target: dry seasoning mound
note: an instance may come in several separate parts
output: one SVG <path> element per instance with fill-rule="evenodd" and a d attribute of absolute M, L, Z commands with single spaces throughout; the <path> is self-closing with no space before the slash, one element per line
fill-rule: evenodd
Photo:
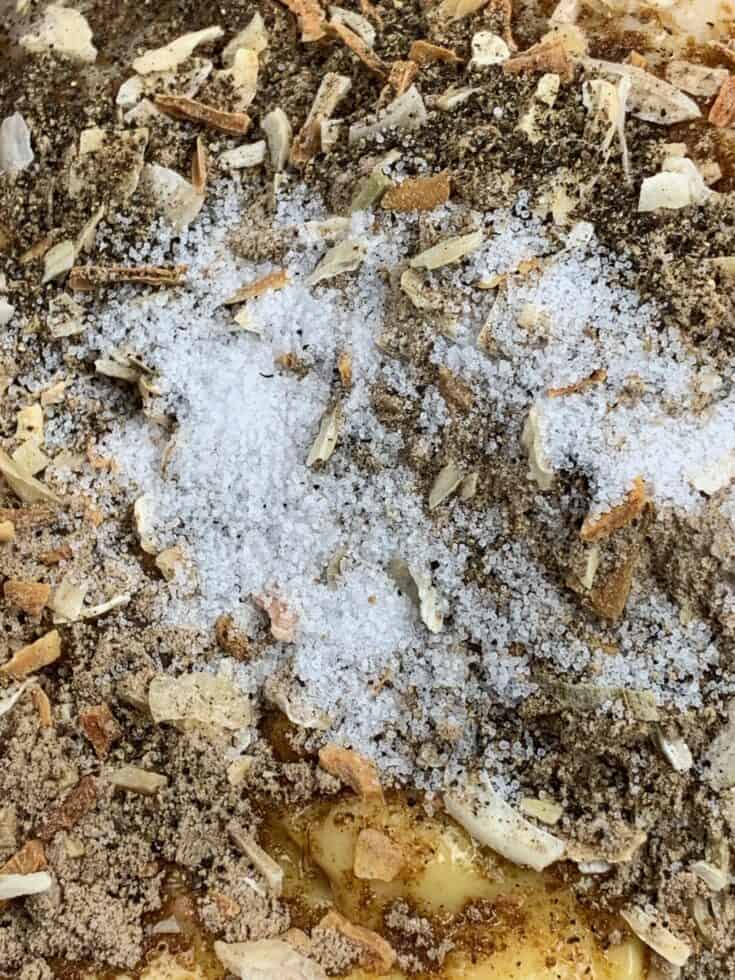
<path fill-rule="evenodd" d="M 326 11 L 309 3 L 249 12 L 225 2 L 213 26 L 195 5 L 141 26 L 129 5 L 31 11 L 21 28 L 28 57 L 0 68 L 0 244 L 7 267 L 0 279 L 0 358 L 4 662 L 0 733 L 8 763 L 0 777 L 3 860 L 46 841 L 43 895 L 13 900 L 1 917 L 0 972 L 58 954 L 131 968 L 144 950 L 146 913 L 160 910 L 169 886 L 164 861 L 190 874 L 204 922 L 228 944 L 285 932 L 288 911 L 242 882 L 246 870 L 260 890 L 274 875 L 260 853 L 250 796 L 288 803 L 336 786 L 303 752 L 322 750 L 327 769 L 359 787 L 394 780 L 464 798 L 468 768 L 483 768 L 493 779 L 483 832 L 515 854 L 547 833 L 517 815 L 517 801 L 555 794 L 558 839 L 582 872 L 580 890 L 611 909 L 624 904 L 631 928 L 688 977 L 727 974 L 732 941 L 729 906 L 716 886 L 729 877 L 732 770 L 728 738 L 733 599 L 728 572 L 733 543 L 728 78 L 702 74 L 731 68 L 731 49 L 715 39 L 699 69 L 665 68 L 675 48 L 660 48 L 643 21 L 636 50 L 597 36 L 597 4 L 517 11 L 505 3 Z M 195 713 L 159 714 L 155 693 L 181 677 L 200 677 Z M 263 707 L 288 721 L 288 739 L 266 741 L 251 723 Z M 237 727 L 223 723 L 223 689 L 248 700 Z M 249 846 L 235 854 L 226 829 L 234 819 Z M 676 3 L 659 17 L 669 31 L 684 16 Z M 399 859 L 386 851 L 382 875 Z M 333 918 L 331 932 L 355 929 Z"/>

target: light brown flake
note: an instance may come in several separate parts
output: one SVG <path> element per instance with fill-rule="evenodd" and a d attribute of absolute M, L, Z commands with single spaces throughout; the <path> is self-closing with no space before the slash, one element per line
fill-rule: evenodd
<path fill-rule="evenodd" d="M 164 775 L 149 771 L 136 766 L 129 765 L 121 767 L 110 775 L 110 780 L 115 788 L 138 795 L 153 796 L 168 784 L 168 778 Z"/>
<path fill-rule="evenodd" d="M 607 372 L 603 369 L 599 369 L 594 371 L 587 377 L 564 387 L 546 389 L 548 397 L 559 397 L 580 392 L 603 382 L 607 379 Z"/>
<path fill-rule="evenodd" d="M 53 808 L 37 832 L 38 837 L 43 841 L 48 842 L 61 830 L 70 830 L 94 807 L 97 801 L 96 780 L 91 776 L 85 776 L 79 781 L 58 806 Z"/>
<path fill-rule="evenodd" d="M 409 59 L 414 62 L 420 67 L 437 62 L 454 64 L 461 63 L 461 59 L 453 49 L 434 44 L 424 40 L 417 40 L 412 43 L 409 53 Z"/>
<path fill-rule="evenodd" d="M 206 187 L 208 172 L 208 166 L 206 148 L 202 137 L 198 135 L 192 159 L 191 178 L 192 186 L 197 194 L 203 194 Z"/>
<path fill-rule="evenodd" d="M 635 565 L 635 556 L 631 556 L 625 560 L 619 563 L 610 573 L 603 577 L 598 574 L 593 588 L 589 594 L 589 601 L 593 609 L 598 615 L 612 623 L 617 622 L 622 616 L 631 590 Z"/>
<path fill-rule="evenodd" d="M 215 622 L 215 636 L 217 644 L 224 652 L 240 661 L 247 661 L 250 656 L 250 644 L 247 636 L 235 626 L 232 616 L 222 613 Z"/>
<path fill-rule="evenodd" d="M 31 691 L 31 696 L 39 718 L 40 727 L 45 728 L 51 727 L 53 723 L 53 717 L 50 700 L 43 689 L 39 687 L 33 687 Z"/>
<path fill-rule="evenodd" d="M 405 862 L 405 858 L 401 848 L 384 833 L 372 828 L 367 828 L 360 831 L 356 840 L 353 864 L 353 870 L 355 877 L 365 880 L 376 880 L 386 882 L 392 882 L 398 875 Z"/>
<path fill-rule="evenodd" d="M 264 276 L 240 288 L 224 301 L 224 305 L 232 305 L 246 302 L 271 291 L 277 291 L 286 287 L 289 282 L 289 276 L 287 270 L 279 269 Z"/>
<path fill-rule="evenodd" d="M 298 615 L 290 609 L 285 601 L 274 594 L 266 593 L 254 597 L 254 601 L 269 617 L 271 634 L 275 640 L 290 643 L 295 642 L 298 622 Z"/>
<path fill-rule="evenodd" d="M 337 36 L 363 63 L 371 72 L 383 80 L 387 80 L 390 72 L 389 66 L 364 42 L 362 38 L 343 23 L 331 22 L 325 26 L 327 31 L 330 35 Z"/>
<path fill-rule="evenodd" d="M 107 704 L 103 703 L 82 710 L 79 714 L 79 721 L 84 734 L 91 743 L 98 758 L 104 759 L 108 754 L 111 747 L 121 736 L 120 728 Z"/>
<path fill-rule="evenodd" d="M 53 630 L 33 643 L 23 647 L 14 654 L 12 658 L 0 667 L 0 673 L 8 675 L 16 679 L 21 679 L 55 662 L 61 656 L 61 649 L 60 636 L 57 630 Z"/>
<path fill-rule="evenodd" d="M 391 65 L 387 83 L 389 88 L 393 88 L 396 98 L 404 94 L 409 90 L 419 71 L 418 65 L 413 60 L 396 60 Z"/>
<path fill-rule="evenodd" d="M 419 177 L 406 180 L 389 188 L 382 197 L 381 205 L 384 209 L 398 211 L 429 211 L 447 202 L 451 192 L 451 182 L 449 174 L 445 171 L 428 177 Z"/>
<path fill-rule="evenodd" d="M 711 108 L 708 119 L 711 124 L 719 128 L 731 126 L 735 120 L 735 76 L 730 75 L 725 79 Z"/>
<path fill-rule="evenodd" d="M 438 385 L 441 395 L 449 405 L 465 413 L 470 411 L 474 403 L 474 397 L 471 386 L 457 376 L 449 369 L 441 365 L 438 372 Z"/>
<path fill-rule="evenodd" d="M 58 547 L 42 552 L 39 556 L 39 561 L 46 566 L 52 566 L 60 564 L 62 561 L 69 560 L 73 557 L 73 552 L 70 545 L 65 543 Z"/>
<path fill-rule="evenodd" d="M 648 497 L 644 481 L 639 477 L 635 477 L 632 488 L 626 495 L 623 501 L 602 514 L 593 516 L 589 515 L 585 518 L 580 533 L 581 540 L 592 542 L 607 538 L 616 531 L 628 525 L 641 514 L 648 502 Z"/>
<path fill-rule="evenodd" d="M 12 541 L 15 537 L 15 526 L 12 521 L 0 521 L 0 544 Z"/>
<path fill-rule="evenodd" d="M 0 868 L 0 875 L 17 874 L 21 875 L 32 874 L 47 868 L 47 861 L 43 844 L 38 840 L 29 840 L 8 860 Z"/>
<path fill-rule="evenodd" d="M 514 74 L 551 73 L 558 74 L 564 81 L 570 81 L 574 74 L 574 67 L 566 49 L 560 40 L 554 40 L 539 43 L 507 60 L 502 65 L 505 74 Z"/>
<path fill-rule="evenodd" d="M 48 601 L 51 590 L 49 585 L 45 583 L 24 581 L 15 579 L 9 579 L 4 584 L 3 589 L 5 598 L 8 603 L 20 609 L 31 616 L 40 616 Z"/>
<path fill-rule="evenodd" d="M 319 923 L 319 928 L 335 930 L 359 948 L 360 952 L 360 966 L 373 971 L 378 974 L 383 974 L 390 971 L 396 959 L 396 953 L 387 941 L 377 933 L 371 930 L 355 925 L 335 910 L 331 910 Z"/>
<path fill-rule="evenodd" d="M 166 114 L 178 119 L 197 123 L 233 135 L 243 135 L 248 132 L 251 125 L 251 119 L 246 113 L 221 110 L 186 96 L 174 95 L 158 95 L 154 100 L 157 107 Z"/>
<path fill-rule="evenodd" d="M 352 360 L 351 356 L 348 352 L 342 351 L 339 355 L 337 361 L 337 368 L 340 378 L 342 384 L 345 389 L 350 389 L 353 383 Z"/>
<path fill-rule="evenodd" d="M 319 749 L 319 764 L 323 769 L 349 786 L 357 794 L 365 800 L 383 801 L 384 797 L 377 770 L 373 762 L 353 751 L 334 744 L 329 744 Z"/>
<path fill-rule="evenodd" d="M 280 0 L 297 18 L 302 31 L 301 40 L 306 43 L 318 40 L 325 36 L 325 20 L 323 11 L 317 0 Z"/>
<path fill-rule="evenodd" d="M 183 284 L 185 274 L 188 267 L 184 265 L 177 265 L 170 267 L 146 266 L 134 267 L 87 265 L 73 267 L 68 280 L 70 288 L 77 291 L 90 291 L 103 286 L 118 283 L 127 283 L 165 287 Z"/>

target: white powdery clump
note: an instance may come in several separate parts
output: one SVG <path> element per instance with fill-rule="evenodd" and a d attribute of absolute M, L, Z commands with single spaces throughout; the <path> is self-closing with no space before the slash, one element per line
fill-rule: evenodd
<path fill-rule="evenodd" d="M 415 250 L 415 219 L 390 217 L 382 223 L 357 214 L 343 233 L 368 243 L 365 261 L 341 289 L 328 282 L 312 288 L 305 281 L 328 247 L 311 223 L 326 218 L 317 201 L 305 204 L 299 191 L 280 200 L 275 223 L 296 230 L 282 264 L 290 276 L 287 286 L 248 303 L 247 310 L 262 336 L 233 331 L 232 308 L 221 305 L 237 288 L 275 270 L 271 264 L 242 261 L 228 248 L 228 233 L 241 216 L 240 203 L 231 191 L 173 247 L 165 238 L 130 260 L 187 262 L 189 269 L 186 289 L 138 294 L 124 288 L 103 310 L 87 340 L 89 355 L 122 345 L 140 353 L 159 371 L 164 408 L 178 421 L 172 439 L 150 421 L 125 423 L 110 436 L 105 449 L 117 458 L 134 494 L 149 494 L 159 547 L 182 544 L 195 566 L 196 584 L 174 581 L 159 614 L 170 622 L 210 628 L 218 615 L 228 611 L 245 625 L 256 615 L 251 598 L 267 589 L 279 594 L 299 615 L 297 644 L 275 647 L 266 660 L 234 669 L 242 686 L 255 691 L 268 670 L 287 663 L 309 702 L 329 716 L 332 736 L 376 758 L 384 770 L 434 788 L 478 752 L 478 716 L 497 703 L 512 707 L 532 692 L 531 656 L 572 677 L 594 664 L 599 682 L 651 689 L 660 703 L 699 704 L 699 677 L 717 657 L 703 625 L 681 627 L 669 603 L 630 599 L 627 621 L 615 629 L 621 654 L 601 661 L 573 629 L 578 608 L 548 578 L 520 542 L 508 543 L 501 512 L 472 513 L 456 497 L 443 503 L 440 524 L 428 517 L 413 474 L 401 465 L 402 436 L 381 426 L 371 407 L 371 386 L 379 379 L 405 397 L 418 398 L 418 374 L 410 363 L 385 360 L 376 342 L 384 327 L 385 272 Z M 693 369 L 675 336 L 655 331 L 654 309 L 641 307 L 634 294 L 608 281 L 615 268 L 591 246 L 586 254 L 571 248 L 548 261 L 538 275 L 511 278 L 504 294 L 479 297 L 470 284 L 492 272 L 512 272 L 520 261 L 551 250 L 538 225 L 507 212 L 473 216 L 486 227 L 486 244 L 466 265 L 432 274 L 431 285 L 454 290 L 460 309 L 456 343 L 438 337 L 434 359 L 475 382 L 491 417 L 516 441 L 525 411 L 551 386 L 565 385 L 603 367 L 609 372 L 604 392 L 544 401 L 544 435 L 553 464 L 587 472 L 601 501 L 621 494 L 651 452 L 645 438 L 669 397 L 685 403 Z M 334 456 L 320 469 L 306 467 L 307 455 L 335 390 L 335 365 L 341 352 L 350 353 L 354 384 L 342 397 L 343 427 Z M 399 557 L 432 578 L 446 622 L 444 631 L 432 636 L 386 570 Z M 437 447 L 448 415 L 443 400 L 433 388 L 424 392 L 417 428 L 429 447 Z M 647 385 L 642 418 L 604 411 L 635 373 Z M 485 570 L 499 585 L 492 595 L 469 581 L 467 540 L 484 552 Z M 651 481 L 666 499 L 688 503 L 675 462 Z M 494 762 L 512 764 L 537 752 L 530 740 L 495 750 Z M 475 339 L 485 317 L 490 315 L 498 356 L 479 351 Z M 279 369 L 274 359 L 291 352 L 310 365 L 304 377 Z M 518 312 L 531 304 L 541 310 L 539 337 L 518 324 Z M 681 454 L 703 428 L 693 421 L 681 426 Z M 358 467 L 352 454 L 362 443 L 379 467 Z M 447 206 L 436 220 L 448 229 L 461 212 Z M 610 448 L 615 437 L 624 443 L 622 455 Z M 493 735 L 485 717 L 482 740 Z M 488 434 L 488 455 L 499 448 Z M 666 664 L 675 645 L 675 667 Z"/>

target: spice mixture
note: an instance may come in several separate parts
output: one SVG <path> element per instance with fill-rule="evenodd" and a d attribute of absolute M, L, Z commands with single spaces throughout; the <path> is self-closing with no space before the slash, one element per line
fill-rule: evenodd
<path fill-rule="evenodd" d="M 134 970 L 156 935 L 151 930 L 180 882 L 208 933 L 227 944 L 283 936 L 291 921 L 257 837 L 266 812 L 365 786 L 356 759 L 387 790 L 421 791 L 427 809 L 445 807 L 473 833 L 468 812 L 508 815 L 507 841 L 482 840 L 525 865 L 530 838 L 593 911 L 619 914 L 650 948 L 656 975 L 706 980 L 735 972 L 735 929 L 729 853 L 735 826 L 735 586 L 735 308 L 735 43 L 726 3 L 604 0 L 363 0 L 329 8 L 314 0 L 41 3 L 0 4 L 0 976 L 46 979 L 68 962 Z M 308 949 L 329 975 L 340 975 L 361 943 L 330 922 L 314 930 Z M 381 930 L 427 930 L 433 926 L 395 905 Z M 404 969 L 441 968 L 440 941 L 429 958 L 404 956 Z"/>

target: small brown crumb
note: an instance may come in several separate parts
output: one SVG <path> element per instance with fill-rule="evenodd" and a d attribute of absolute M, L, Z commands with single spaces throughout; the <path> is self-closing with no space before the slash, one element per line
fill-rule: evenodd
<path fill-rule="evenodd" d="M 298 615 L 291 610 L 283 599 L 271 594 L 262 594 L 254 597 L 254 602 L 269 616 L 271 634 L 275 640 L 290 643 L 295 642 L 296 636 L 296 628 L 298 624 Z"/>
<path fill-rule="evenodd" d="M 711 108 L 709 115 L 709 122 L 716 127 L 723 128 L 731 125 L 735 120 L 735 76 L 730 75 L 725 79 Z"/>
<path fill-rule="evenodd" d="M 295 375 L 300 378 L 304 378 L 309 373 L 310 365 L 302 358 L 294 352 L 289 351 L 276 356 L 274 360 L 277 365 L 282 369 Z"/>
<path fill-rule="evenodd" d="M 0 543 L 7 543 L 15 539 L 15 526 L 12 521 L 0 521 Z"/>
<path fill-rule="evenodd" d="M 324 14 L 318 0 L 280 0 L 297 18 L 302 32 L 301 41 L 310 42 L 318 40 L 325 36 L 324 25 Z"/>
<path fill-rule="evenodd" d="M 574 74 L 574 68 L 566 49 L 560 39 L 537 44 L 504 62 L 502 67 L 505 74 L 553 73 L 558 74 L 564 81 L 570 81 Z"/>
<path fill-rule="evenodd" d="M 389 188 L 382 197 L 381 205 L 384 209 L 398 211 L 429 211 L 449 201 L 451 190 L 450 176 L 446 171 L 429 177 L 419 177 L 406 180 Z"/>
<path fill-rule="evenodd" d="M 552 388 L 546 390 L 549 397 L 559 397 L 583 391 L 590 387 L 604 382 L 607 378 L 607 371 L 603 369 L 599 369 L 592 372 L 588 377 L 569 385 L 558 388 Z"/>
<path fill-rule="evenodd" d="M 348 785 L 356 793 L 364 799 L 384 802 L 384 797 L 377 770 L 373 762 L 353 751 L 334 744 L 329 744 L 319 749 L 319 765 L 329 773 Z"/>
<path fill-rule="evenodd" d="M 47 861 L 43 844 L 38 840 L 28 840 L 22 848 L 0 867 L 0 875 L 19 874 L 23 875 L 35 873 L 47 867 Z"/>
<path fill-rule="evenodd" d="M 51 727 L 53 723 L 53 718 L 50 700 L 43 689 L 39 687 L 33 687 L 31 691 L 31 696 L 39 718 L 40 727 L 45 728 Z"/>
<path fill-rule="evenodd" d="M 330 35 L 337 36 L 366 66 L 370 71 L 383 80 L 387 80 L 390 72 L 389 66 L 368 47 L 361 37 L 344 24 L 335 22 L 326 24 L 326 30 Z"/>
<path fill-rule="evenodd" d="M 377 933 L 371 930 L 355 925 L 335 910 L 331 910 L 319 923 L 319 929 L 331 929 L 339 933 L 359 948 L 360 952 L 360 965 L 379 974 L 387 973 L 392 967 L 396 959 L 396 953 L 387 941 Z"/>
<path fill-rule="evenodd" d="M 155 105 L 165 113 L 181 120 L 199 123 L 229 134 L 242 135 L 248 132 L 251 124 L 251 118 L 245 113 L 224 111 L 185 96 L 175 95 L 159 95 L 154 98 Z"/>
<path fill-rule="evenodd" d="M 596 613 L 603 618 L 613 623 L 618 621 L 623 614 L 632 585 L 635 562 L 635 556 L 631 556 L 615 567 L 608 575 L 603 578 L 599 577 L 589 595 L 589 602 Z"/>
<path fill-rule="evenodd" d="M 79 721 L 85 735 L 91 743 L 98 758 L 105 758 L 108 754 L 112 744 L 121 737 L 120 729 L 108 706 L 104 703 L 82 710 L 79 714 Z"/>
<path fill-rule="evenodd" d="M 53 630 L 33 643 L 22 648 L 15 653 L 12 658 L 0 667 L 0 672 L 9 675 L 15 679 L 20 679 L 45 667 L 56 661 L 61 656 L 61 649 L 60 636 L 57 630 Z"/>
<path fill-rule="evenodd" d="M 192 160 L 192 178 L 191 182 L 195 191 L 200 194 L 204 193 L 206 187 L 208 172 L 207 157 L 205 145 L 201 136 L 197 136 L 195 148 Z"/>
<path fill-rule="evenodd" d="M 419 69 L 418 65 L 412 60 L 397 60 L 392 63 L 388 78 L 388 87 L 393 89 L 396 97 L 400 96 L 406 92 L 413 82 L 418 73 Z"/>
<path fill-rule="evenodd" d="M 645 57 L 635 50 L 631 50 L 625 60 L 629 64 L 647 71 L 649 67 L 649 62 Z"/>
<path fill-rule="evenodd" d="M 31 616 L 40 616 L 48 601 L 51 590 L 49 584 L 38 582 L 31 582 L 13 579 L 9 579 L 4 584 L 3 589 L 5 598 L 8 603 L 20 609 Z"/>
<path fill-rule="evenodd" d="M 409 59 L 421 67 L 435 62 L 450 63 L 461 63 L 461 58 L 452 49 L 434 44 L 424 40 L 417 40 L 412 43 L 409 53 Z"/>
<path fill-rule="evenodd" d="M 80 780 L 59 805 L 53 808 L 37 832 L 39 838 L 48 843 L 60 830 L 70 830 L 95 806 L 97 799 L 96 783 L 94 777 L 86 776 Z"/>
<path fill-rule="evenodd" d="M 143 266 L 135 267 L 86 265 L 73 267 L 69 275 L 68 283 L 71 289 L 78 291 L 90 291 L 102 286 L 117 283 L 128 283 L 161 286 L 179 286 L 184 280 L 184 275 L 187 269 L 187 265 L 176 265 L 171 267 Z"/>
<path fill-rule="evenodd" d="M 337 361 L 337 368 L 340 378 L 342 384 L 345 389 L 351 389 L 353 380 L 352 367 L 352 360 L 351 355 L 344 351 L 339 354 Z"/>
<path fill-rule="evenodd" d="M 51 566 L 56 565 L 65 560 L 70 560 L 73 556 L 72 547 L 68 544 L 63 544 L 57 548 L 42 552 L 39 556 L 39 561 L 46 566 Z"/>
<path fill-rule="evenodd" d="M 235 626 L 233 619 L 230 615 L 221 614 L 215 622 L 215 636 L 217 644 L 224 652 L 238 660 L 245 661 L 250 658 L 250 644 L 247 636 Z"/>
<path fill-rule="evenodd" d="M 642 478 L 638 477 L 633 481 L 633 487 L 626 495 L 623 501 L 601 515 L 585 517 L 580 533 L 581 540 L 592 542 L 607 538 L 613 533 L 629 524 L 640 515 L 647 504 L 648 500 L 645 484 Z"/>
<path fill-rule="evenodd" d="M 241 912 L 241 906 L 233 899 L 229 896 L 218 892 L 214 892 L 209 895 L 216 906 L 218 911 L 223 918 L 232 920 L 238 917 Z"/>
<path fill-rule="evenodd" d="M 471 386 L 459 378 L 449 369 L 444 366 L 440 366 L 438 374 L 438 385 L 441 395 L 448 404 L 458 410 L 465 413 L 470 411 L 474 403 L 474 396 Z"/>
<path fill-rule="evenodd" d="M 367 828 L 360 831 L 356 841 L 353 865 L 353 871 L 356 878 L 367 880 L 377 880 L 385 882 L 393 881 L 400 872 L 404 864 L 404 856 L 401 848 L 382 832 L 372 828 Z"/>
<path fill-rule="evenodd" d="M 284 269 L 279 269 L 238 289 L 234 294 L 224 301 L 224 305 L 232 305 L 246 302 L 270 291 L 277 291 L 288 285 L 289 279 L 288 272 Z"/>

